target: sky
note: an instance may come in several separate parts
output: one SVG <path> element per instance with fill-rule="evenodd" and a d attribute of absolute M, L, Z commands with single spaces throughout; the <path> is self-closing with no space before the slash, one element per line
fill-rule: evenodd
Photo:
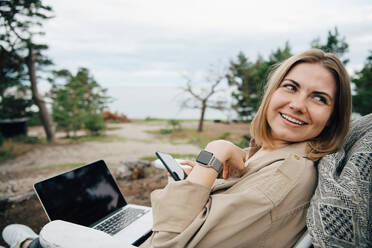
<path fill-rule="evenodd" d="M 347 68 L 351 74 L 362 67 L 369 52 L 372 48 L 372 1 L 368 0 L 317 0 L 313 1 L 271 0 L 250 1 L 246 0 L 160 0 L 154 1 L 146 0 L 80 0 L 46 1 L 53 8 L 55 17 L 44 24 L 45 35 L 41 39 L 50 46 L 47 54 L 54 62 L 54 69 L 66 68 L 75 73 L 79 67 L 86 67 L 101 86 L 108 89 L 108 93 L 114 100 L 109 106 L 111 111 L 125 114 L 130 118 L 144 118 L 148 117 L 182 119 L 189 118 L 198 119 L 200 110 L 180 109 L 180 104 L 185 97 L 181 89 L 186 83 L 185 76 L 192 79 L 193 87 L 197 89 L 206 86 L 205 82 L 209 69 L 213 68 L 217 74 L 227 68 L 230 60 L 235 59 L 241 50 L 251 61 L 255 61 L 259 54 L 266 58 L 271 52 L 279 47 L 284 47 L 286 40 L 290 45 L 293 53 L 298 53 L 310 48 L 310 42 L 318 36 L 324 43 L 328 32 L 337 26 L 340 34 L 345 37 L 348 44 L 350 61 Z M 225 119 L 229 116 L 235 118 L 232 112 L 224 112 L 208 109 L 206 113 L 206 119 Z M 223 81 L 220 87 L 223 91 L 219 97 L 229 98 L 231 91 Z M 41 83 L 44 93 L 48 88 L 48 83 Z"/>

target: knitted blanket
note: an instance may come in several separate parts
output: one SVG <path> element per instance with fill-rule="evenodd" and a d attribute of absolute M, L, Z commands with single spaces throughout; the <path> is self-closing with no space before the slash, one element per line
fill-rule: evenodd
<path fill-rule="evenodd" d="M 312 200 L 307 216 L 307 225 L 309 232 L 312 237 L 314 247 L 372 247 L 372 156 L 372 113 L 355 121 L 342 147 L 336 152 L 324 157 L 319 161 L 318 168 L 319 175 L 318 182 L 318 186 Z"/>

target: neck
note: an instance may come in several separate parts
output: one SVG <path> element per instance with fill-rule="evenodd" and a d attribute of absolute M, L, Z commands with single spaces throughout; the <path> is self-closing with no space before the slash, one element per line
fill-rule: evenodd
<path fill-rule="evenodd" d="M 273 141 L 273 146 L 263 145 L 261 148 L 261 150 L 270 151 L 274 151 L 280 149 L 289 145 L 289 143 L 288 142 L 280 141 L 275 141 L 274 143 Z"/>

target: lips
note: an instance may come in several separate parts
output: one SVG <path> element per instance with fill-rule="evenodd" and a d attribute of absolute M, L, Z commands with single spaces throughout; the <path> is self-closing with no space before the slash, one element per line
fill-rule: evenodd
<path fill-rule="evenodd" d="M 282 113 L 280 113 L 281 117 L 290 122 L 294 124 L 301 125 L 302 125 L 302 126 L 307 124 L 307 123 L 294 118 Z"/>

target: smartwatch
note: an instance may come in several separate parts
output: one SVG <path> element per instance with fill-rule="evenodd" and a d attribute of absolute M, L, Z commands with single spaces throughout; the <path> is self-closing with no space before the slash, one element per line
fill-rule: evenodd
<path fill-rule="evenodd" d="M 223 168 L 223 164 L 219 159 L 214 156 L 214 154 L 205 150 L 202 150 L 199 154 L 196 160 L 201 166 L 212 168 L 214 169 L 219 173 L 221 172 Z"/>

